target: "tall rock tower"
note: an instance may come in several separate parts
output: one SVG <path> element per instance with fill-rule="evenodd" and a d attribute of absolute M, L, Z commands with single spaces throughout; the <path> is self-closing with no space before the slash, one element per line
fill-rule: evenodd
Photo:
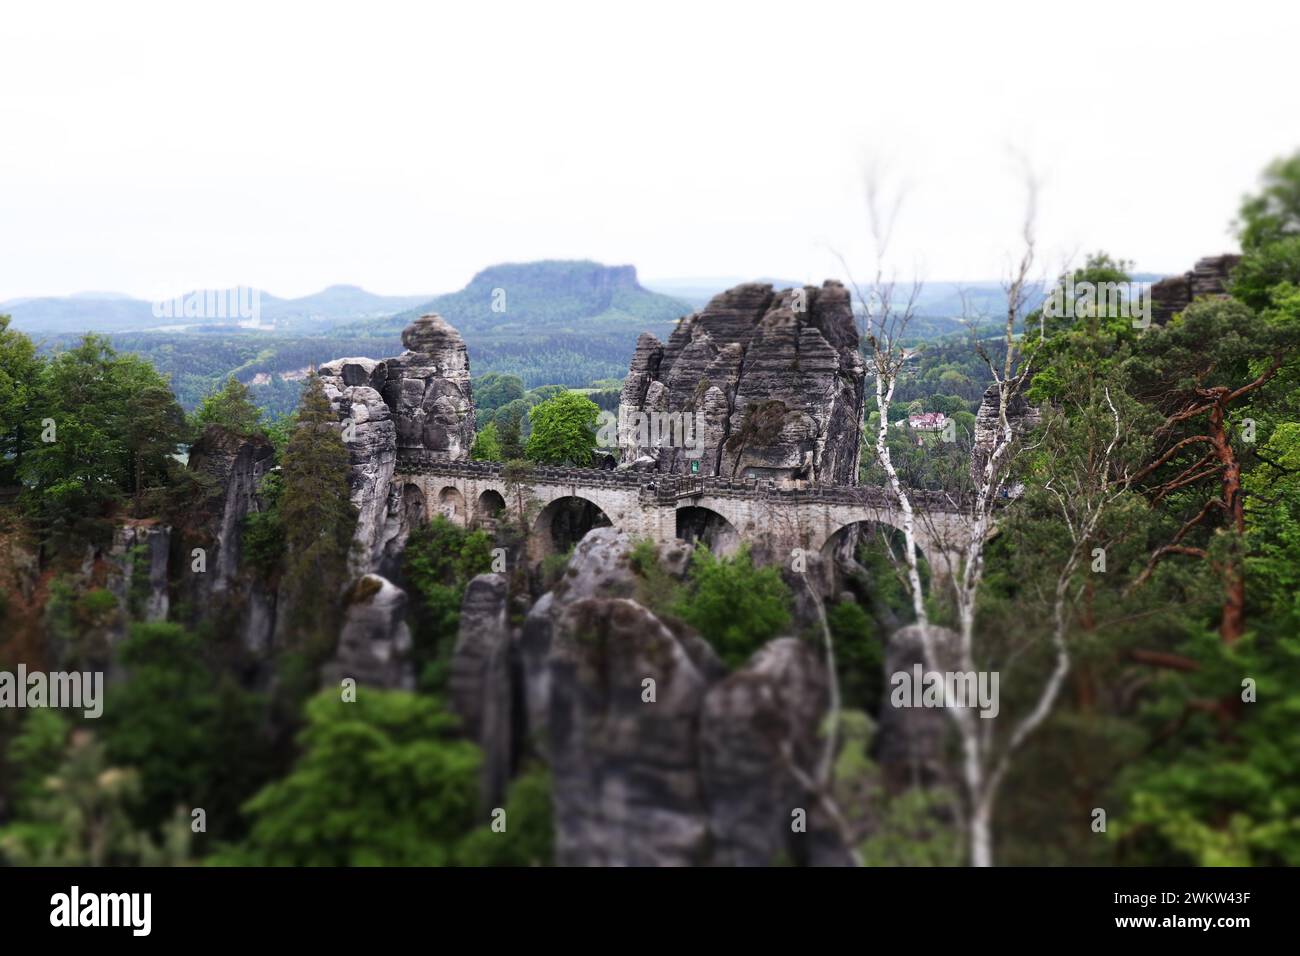
<path fill-rule="evenodd" d="M 821 286 L 775 291 L 771 285 L 745 283 L 714 297 L 703 310 L 681 319 L 665 346 L 647 332 L 639 340 L 620 399 L 620 456 L 624 464 L 652 462 L 657 471 L 681 474 L 802 479 L 843 486 L 857 483 L 865 377 L 849 292 L 842 284 L 829 280 Z M 695 448 L 685 448 L 673 437 L 681 432 L 655 423 L 691 415 Z"/>
<path fill-rule="evenodd" d="M 402 341 L 406 349 L 400 356 L 387 360 L 388 374 L 381 394 L 395 417 L 397 449 L 427 450 L 454 460 L 467 460 L 475 435 L 475 420 L 470 379 L 468 352 L 463 336 L 438 314 L 425 314 L 403 330 Z"/>

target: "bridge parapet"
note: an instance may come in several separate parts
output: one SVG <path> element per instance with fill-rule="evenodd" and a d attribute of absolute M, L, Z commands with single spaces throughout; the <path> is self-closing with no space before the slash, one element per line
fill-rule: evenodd
<path fill-rule="evenodd" d="M 693 497 L 732 498 L 773 501 L 791 505 L 804 504 L 844 505 L 888 509 L 897 508 L 893 493 L 884 488 L 863 486 L 806 485 L 792 486 L 779 484 L 769 479 L 710 476 L 697 477 L 612 471 L 601 469 L 534 465 L 529 480 L 535 483 L 575 485 L 589 488 L 614 487 L 640 490 L 642 498 L 664 505 L 672 505 Z M 503 480 L 504 465 L 498 462 L 456 461 L 423 450 L 399 449 L 398 454 L 398 472 L 407 473 Z M 910 496 L 916 509 L 952 513 L 970 504 L 945 493 L 912 489 Z"/>

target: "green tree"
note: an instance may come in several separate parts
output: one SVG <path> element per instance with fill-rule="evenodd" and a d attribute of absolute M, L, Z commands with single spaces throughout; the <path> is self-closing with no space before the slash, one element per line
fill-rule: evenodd
<path fill-rule="evenodd" d="M 555 465 L 571 464 L 581 467 L 589 467 L 596 444 L 596 430 L 600 409 L 586 397 L 575 392 L 566 391 L 549 398 L 528 412 L 532 428 L 525 447 L 526 458 L 537 463 Z"/>
<path fill-rule="evenodd" d="M 341 701 L 338 691 L 324 691 L 307 702 L 305 727 L 300 736 L 301 755 L 288 777 L 268 785 L 245 805 L 253 821 L 248 839 L 219 853 L 214 862 L 239 865 L 276 866 L 438 866 L 455 864 L 458 845 L 481 821 L 476 808 L 480 754 L 475 745 L 458 738 L 459 721 L 435 699 L 402 692 L 365 689 L 351 702 Z"/>
<path fill-rule="evenodd" d="M 740 666 L 765 642 L 780 635 L 790 624 L 790 593 L 777 568 L 770 566 L 755 568 L 748 546 L 743 546 L 735 555 L 725 558 L 716 557 L 705 548 L 697 547 L 692 557 L 689 575 L 690 589 L 675 606 L 676 615 L 700 632 L 712 645 L 724 662 L 733 667 Z"/>
<path fill-rule="evenodd" d="M 443 690 L 449 673 L 451 653 L 458 633 L 461 603 L 467 583 L 476 575 L 490 570 L 492 562 L 492 540 L 484 531 L 469 531 L 454 524 L 442 515 L 438 515 L 428 524 L 411 533 L 403 557 L 403 568 L 414 599 L 415 628 L 413 656 L 421 691 L 436 692 Z"/>
<path fill-rule="evenodd" d="M 149 834 L 134 827 L 127 810 L 139 792 L 139 772 L 109 764 L 103 744 L 88 730 L 74 730 L 58 769 L 44 781 L 40 793 L 27 805 L 28 814 L 0 830 L 0 859 L 17 866 L 50 865 L 69 866 L 176 865 L 189 860 L 189 819 L 174 817 L 164 829 L 162 843 L 156 843 Z"/>
<path fill-rule="evenodd" d="M 490 422 L 477 432 L 470 456 L 472 460 L 481 461 L 502 461 L 502 447 L 495 422 Z"/>
<path fill-rule="evenodd" d="M 481 415 L 493 412 L 510 402 L 524 398 L 525 394 L 524 382 L 517 376 L 495 372 L 489 372 L 473 383 L 476 412 Z"/>
<path fill-rule="evenodd" d="M 209 424 L 217 424 L 238 435 L 251 436 L 263 432 L 262 411 L 252 402 L 249 388 L 232 375 L 226 379 L 222 389 L 211 391 L 205 396 L 192 417 L 192 423 L 197 433 Z"/>
<path fill-rule="evenodd" d="M 286 450 L 282 467 L 283 488 L 279 508 L 285 543 L 284 585 L 289 603 L 295 649 L 306 652 L 309 662 L 315 662 L 332 648 L 336 636 L 343 592 L 349 575 L 348 558 L 357 516 L 350 500 L 349 485 L 350 457 L 341 437 L 339 423 L 316 375 L 312 374 L 305 383 L 296 428 Z"/>
<path fill-rule="evenodd" d="M 17 482 L 22 471 L 24 453 L 34 444 L 40 431 L 40 417 L 37 413 L 37 397 L 44 364 L 29 337 L 9 328 L 10 316 L 0 314 L 0 485 L 11 485 Z"/>
<path fill-rule="evenodd" d="M 184 434 L 184 417 L 165 380 L 146 362 L 132 355 L 118 355 L 103 336 L 87 335 L 75 348 L 59 353 L 44 365 L 36 399 L 42 433 L 23 458 L 27 506 L 48 538 L 59 544 L 101 539 L 107 534 L 112 507 L 131 494 L 138 500 L 147 488 L 165 485 L 179 464 L 172 458 Z"/>
<path fill-rule="evenodd" d="M 1300 287 L 1300 151 L 1290 157 L 1277 160 L 1266 169 L 1259 192 L 1244 199 L 1236 225 L 1244 255 L 1233 276 L 1232 293 L 1256 311 L 1268 308 L 1272 303 L 1274 289 L 1285 281 Z"/>
<path fill-rule="evenodd" d="M 110 761 L 140 771 L 139 790 L 133 816 L 140 826 L 154 827 L 182 808 L 186 817 L 195 806 L 205 809 L 210 838 L 229 839 L 243 831 L 239 808 L 270 770 L 270 739 L 260 725 L 266 708 L 259 697 L 240 688 L 230 675 L 221 672 L 209 658 L 209 648 L 195 635 L 174 622 L 134 623 L 119 650 L 121 664 L 129 670 L 130 679 L 111 689 L 105 709 L 105 740 Z"/>

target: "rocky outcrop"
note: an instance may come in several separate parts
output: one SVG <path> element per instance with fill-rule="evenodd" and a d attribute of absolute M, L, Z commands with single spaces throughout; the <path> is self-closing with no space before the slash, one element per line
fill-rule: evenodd
<path fill-rule="evenodd" d="M 849 855 L 810 794 L 801 791 L 790 764 L 812 774 L 827 700 L 827 680 L 815 648 L 790 638 L 770 643 L 743 669 L 730 675 L 707 642 L 684 625 L 659 617 L 638 600 L 643 583 L 634 566 L 632 538 L 612 528 L 598 528 L 580 541 L 559 584 L 536 603 L 511 643 L 513 667 L 501 666 L 498 654 L 505 615 L 504 586 L 492 576 L 479 577 L 466 599 L 453 671 L 455 705 L 491 751 L 509 749 L 486 729 L 486 716 L 507 694 L 490 686 L 512 673 L 525 711 L 492 726 L 512 725 L 514 753 L 529 749 L 545 758 L 552 770 L 557 862 L 570 865 L 661 865 L 770 863 L 784 859 L 821 865 L 849 862 Z M 670 575 L 684 576 L 691 549 L 678 543 L 659 547 L 658 562 Z M 792 810 L 807 811 L 807 830 L 792 828 Z"/>
<path fill-rule="evenodd" d="M 552 687 L 549 721 L 557 865 L 694 865 L 708 861 L 708 821 L 698 769 L 697 715 L 708 680 L 673 633 L 647 609 L 628 599 L 590 598 L 568 605 L 560 615 L 548 661 Z M 647 700 L 647 680 L 654 681 L 654 699 Z"/>
<path fill-rule="evenodd" d="M 383 389 L 384 400 L 392 410 L 397 432 L 397 447 L 419 449 L 444 455 L 451 460 L 467 460 L 474 439 L 475 424 L 467 348 L 460 333 L 436 313 L 422 316 L 404 330 L 401 338 L 406 351 L 388 362 L 388 379 Z"/>
<path fill-rule="evenodd" d="M 356 582 L 350 592 L 335 659 L 323 669 L 322 682 L 337 685 L 342 678 L 353 678 L 358 684 L 393 689 L 414 690 L 414 673 L 410 662 L 411 636 L 405 617 L 407 604 L 407 593 L 378 575 L 365 575 Z"/>
<path fill-rule="evenodd" d="M 109 589 L 117 598 L 121 608 L 129 610 L 131 617 L 139 617 L 146 621 L 166 620 L 170 604 L 168 574 L 171 528 L 143 523 L 132 523 L 115 528 L 112 544 L 106 557 L 110 568 L 107 581 Z"/>
<path fill-rule="evenodd" d="M 665 345 L 647 333 L 639 339 L 620 399 L 620 455 L 625 468 L 649 456 L 661 472 L 805 479 L 836 484 L 856 484 L 865 375 L 849 293 L 842 284 L 829 280 L 821 286 L 775 292 L 771 285 L 745 284 L 716 296 L 704 309 L 682 319 Z"/>
<path fill-rule="evenodd" d="M 886 645 L 884 669 L 887 684 L 882 700 L 876 740 L 876 756 L 886 787 L 894 793 L 917 786 L 928 787 L 948 782 L 945 754 L 949 718 L 942 708 L 899 708 L 891 703 L 889 681 L 894 674 L 911 672 L 916 663 L 928 669 L 925 659 L 922 625 L 910 624 L 892 634 Z M 931 624 L 931 639 L 939 660 L 934 665 L 939 671 L 948 669 L 947 657 L 958 644 L 958 635 L 950 629 Z"/>
<path fill-rule="evenodd" d="M 976 417 L 975 431 L 971 452 L 971 476 L 977 487 L 982 480 L 988 458 L 999 442 L 1001 430 L 999 407 L 1000 403 L 999 386 L 995 382 L 987 388 L 982 398 Z M 1019 438 L 1037 426 L 1041 421 L 1041 411 L 1028 402 L 1021 391 L 1013 391 L 1008 399 L 1007 418 L 1014 438 Z"/>
<path fill-rule="evenodd" d="M 461 608 L 458 638 L 454 648 L 449 683 L 449 704 L 461 719 L 466 735 L 482 747 L 484 758 L 481 780 L 481 794 L 484 807 L 501 806 L 512 769 L 512 707 L 511 636 L 508 618 L 508 590 L 506 578 L 499 573 L 477 575 L 467 586 Z"/>
<path fill-rule="evenodd" d="M 273 465 L 274 449 L 270 441 L 261 436 L 243 436 L 211 423 L 191 447 L 187 466 L 198 478 L 202 497 L 191 513 L 193 520 L 187 531 L 197 535 L 206 551 L 206 570 L 199 580 L 204 589 L 203 598 L 225 591 L 240 573 L 242 533 L 247 516 L 264 508 L 259 493 L 262 480 Z"/>
<path fill-rule="evenodd" d="M 1231 274 L 1241 259 L 1240 255 L 1224 254 L 1200 259 L 1192 270 L 1182 275 L 1163 279 L 1151 285 L 1152 320 L 1159 325 L 1164 325 L 1176 314 L 1184 310 L 1196 297 L 1226 294 Z"/>
<path fill-rule="evenodd" d="M 821 731 L 829 701 L 829 682 L 825 668 L 811 644 L 791 637 L 765 644 L 744 667 L 710 689 L 703 700 L 700 731 L 701 767 L 711 834 L 716 845 L 713 861 L 716 865 L 763 866 L 782 861 L 815 866 L 842 866 L 854 863 L 839 834 L 816 798 L 799 781 L 815 778 L 822 747 Z"/>
<path fill-rule="evenodd" d="M 382 361 L 366 358 L 344 358 L 322 365 L 317 374 L 336 414 L 350 455 L 349 493 L 358 516 L 350 562 L 356 579 L 352 594 L 370 594 L 366 600 L 352 600 L 340 640 L 335 670 L 362 682 L 388 687 L 413 687 L 407 659 L 411 638 L 404 619 L 406 594 L 382 573 L 397 575 L 406 538 L 425 513 L 417 488 L 411 494 L 394 483 L 398 449 L 422 450 L 456 460 L 467 460 L 475 429 L 467 347 L 458 331 L 436 314 L 425 314 L 404 329 L 402 340 L 406 349 L 400 356 Z"/>
<path fill-rule="evenodd" d="M 377 570 L 386 547 L 398 530 L 398 511 L 392 481 L 396 466 L 396 429 L 393 415 L 382 394 L 389 381 L 389 367 L 387 362 L 364 358 L 346 358 L 325 364 L 317 371 L 324 390 L 343 426 L 342 435 L 350 457 L 349 483 L 351 500 L 358 513 L 352 558 L 355 573 L 362 574 Z"/>

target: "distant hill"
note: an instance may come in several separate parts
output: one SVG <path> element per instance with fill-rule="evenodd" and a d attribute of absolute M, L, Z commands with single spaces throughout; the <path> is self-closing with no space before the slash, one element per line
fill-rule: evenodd
<path fill-rule="evenodd" d="M 230 318 L 214 317 L 155 316 L 153 302 L 111 292 L 86 292 L 64 297 L 42 297 L 15 299 L 0 303 L 0 314 L 11 314 L 15 328 L 36 336 L 91 332 L 115 333 L 167 328 L 172 330 L 191 329 L 232 324 Z M 304 297 L 283 299 L 261 291 L 259 301 L 260 325 L 277 331 L 303 333 L 318 332 L 335 323 L 380 317 L 404 310 L 428 299 L 427 295 L 399 296 L 378 295 L 352 285 L 336 285 Z M 199 290 L 199 294 L 229 294 L 229 290 Z M 197 293 L 188 292 L 176 297 L 184 300 Z"/>
<path fill-rule="evenodd" d="M 437 312 L 455 326 L 467 340 L 473 372 L 496 371 L 519 375 L 528 387 L 544 384 L 582 386 L 597 378 L 624 377 L 639 333 L 647 330 L 663 338 L 670 333 L 677 319 L 693 311 L 689 302 L 641 287 L 634 265 L 608 266 L 592 261 L 546 260 L 496 265 L 478 272 L 463 290 L 433 298 L 414 309 L 382 319 L 339 324 L 328 334 L 356 340 L 372 336 L 395 342 L 406 325 L 424 312 Z"/>

